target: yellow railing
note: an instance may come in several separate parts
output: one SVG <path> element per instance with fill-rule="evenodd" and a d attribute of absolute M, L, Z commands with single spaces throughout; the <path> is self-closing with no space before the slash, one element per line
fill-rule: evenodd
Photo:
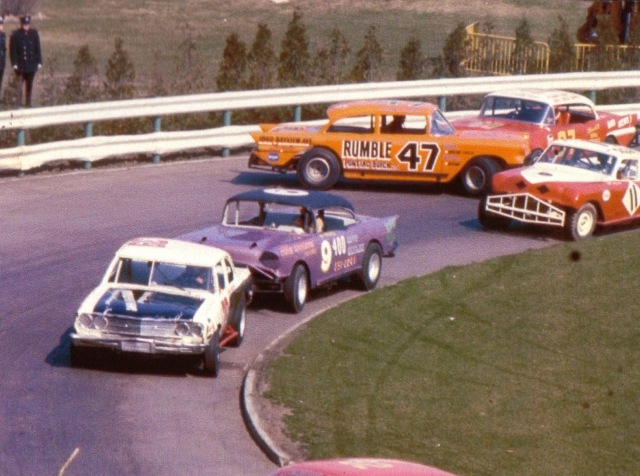
<path fill-rule="evenodd" d="M 467 27 L 467 34 L 471 42 L 471 55 L 465 63 L 465 69 L 470 72 L 486 74 L 496 74 L 501 75 L 543 73 L 548 72 L 550 50 L 547 43 L 536 41 L 525 57 L 518 58 L 515 54 L 516 38 L 482 33 L 478 32 L 478 22 Z"/>
<path fill-rule="evenodd" d="M 466 70 L 473 73 L 498 75 L 548 73 L 549 67 L 550 48 L 547 43 L 536 41 L 525 58 L 516 58 L 515 52 L 516 38 L 482 33 L 478 32 L 478 23 L 474 23 L 465 29 L 470 40 L 470 54 L 464 65 Z M 574 71 L 580 72 L 593 70 L 593 53 L 597 45 L 583 43 L 578 43 L 574 45 L 575 56 Z M 623 62 L 634 48 L 639 56 L 640 54 L 637 46 L 623 45 L 611 45 L 606 47 L 607 53 L 611 54 L 614 61 Z"/>
<path fill-rule="evenodd" d="M 575 46 L 575 71 L 590 71 L 595 69 L 591 67 L 592 55 L 597 45 L 582 43 L 578 43 L 573 46 Z M 633 53 L 640 55 L 640 50 L 638 46 L 628 45 L 610 45 L 606 47 L 607 54 L 612 55 L 612 60 L 622 64 L 627 59 L 629 55 Z"/>

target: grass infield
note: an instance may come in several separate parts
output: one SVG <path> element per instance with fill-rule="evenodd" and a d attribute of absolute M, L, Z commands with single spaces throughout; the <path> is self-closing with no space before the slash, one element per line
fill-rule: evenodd
<path fill-rule="evenodd" d="M 369 456 L 401 458 L 436 466 L 461 475 L 587 475 L 636 474 L 640 464 L 640 297 L 640 234 L 629 232 L 537 250 L 462 267 L 449 267 L 431 275 L 412 279 L 374 291 L 327 312 L 310 322 L 306 331 L 269 368 L 267 397 L 291 410 L 285 421 L 287 435 L 304 445 L 310 459 L 344 456 Z"/>

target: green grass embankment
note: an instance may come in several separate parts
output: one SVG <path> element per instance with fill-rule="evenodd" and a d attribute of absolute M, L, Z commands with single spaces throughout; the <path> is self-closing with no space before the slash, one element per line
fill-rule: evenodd
<path fill-rule="evenodd" d="M 305 333 L 286 349 L 285 355 L 270 364 L 268 398 L 293 410 L 285 420 L 287 434 L 306 445 L 310 459 L 343 456 L 372 456 L 401 458 L 431 464 L 461 475 L 588 475 L 635 474 L 640 466 L 640 287 L 640 235 L 631 232 L 538 250 L 463 267 L 451 267 L 425 277 L 412 279 L 365 295 L 313 319 Z"/>

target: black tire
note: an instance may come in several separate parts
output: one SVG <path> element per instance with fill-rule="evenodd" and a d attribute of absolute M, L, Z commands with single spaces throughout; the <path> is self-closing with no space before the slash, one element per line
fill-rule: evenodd
<path fill-rule="evenodd" d="M 499 215 L 494 214 L 486 211 L 486 196 L 483 196 L 479 201 L 477 214 L 479 223 L 484 229 L 489 230 L 504 230 L 508 228 L 511 222 L 510 218 Z"/>
<path fill-rule="evenodd" d="M 575 240 L 579 240 L 584 239 L 592 235 L 596 228 L 597 216 L 597 210 L 591 203 L 587 203 L 576 211 L 569 213 L 565 226 L 565 233 L 568 239 Z"/>
<path fill-rule="evenodd" d="M 214 377 L 218 377 L 220 370 L 220 335 L 219 331 L 216 331 L 213 336 L 209 344 L 205 350 L 202 360 L 203 369 L 205 373 Z"/>
<path fill-rule="evenodd" d="M 613 136 L 607 136 L 604 141 L 605 143 L 614 145 L 618 145 L 618 140 Z"/>
<path fill-rule="evenodd" d="M 377 243 L 372 242 L 367 245 L 362 263 L 362 267 L 357 276 L 360 287 L 366 291 L 372 290 L 376 287 L 380 277 L 382 269 L 382 247 Z"/>
<path fill-rule="evenodd" d="M 471 161 L 463 170 L 461 176 L 461 183 L 467 195 L 474 196 L 480 196 L 490 192 L 493 175 L 501 170 L 500 165 L 493 159 L 486 157 L 480 157 Z"/>
<path fill-rule="evenodd" d="M 284 296 L 292 312 L 299 313 L 303 310 L 306 300 L 309 288 L 309 284 L 307 272 L 305 266 L 299 262 L 294 267 L 289 277 L 286 279 L 284 289 Z"/>
<path fill-rule="evenodd" d="M 339 160 L 331 151 L 319 148 L 312 148 L 304 154 L 298 162 L 297 167 L 297 175 L 300 181 L 306 188 L 314 190 L 328 190 L 336 184 L 339 178 L 341 173 Z"/>
<path fill-rule="evenodd" d="M 240 299 L 236 309 L 234 311 L 234 315 L 231 321 L 231 325 L 238 333 L 237 337 L 232 341 L 231 345 L 234 347 L 239 347 L 242 343 L 244 339 L 245 334 L 246 322 L 246 297 L 243 295 Z"/>

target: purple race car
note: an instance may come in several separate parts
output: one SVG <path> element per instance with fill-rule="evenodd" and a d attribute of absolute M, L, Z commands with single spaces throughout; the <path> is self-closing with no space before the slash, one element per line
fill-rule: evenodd
<path fill-rule="evenodd" d="M 381 218 L 357 215 L 351 203 L 342 197 L 331 193 L 277 188 L 242 192 L 227 199 L 221 224 L 184 235 L 180 239 L 211 245 L 228 251 L 235 263 L 249 267 L 253 277 L 254 291 L 264 293 L 282 293 L 293 312 L 297 313 L 303 309 L 309 290 L 348 276 L 355 276 L 364 290 L 374 289 L 380 277 L 383 255 L 391 256 L 397 247 L 396 232 L 397 215 Z"/>

